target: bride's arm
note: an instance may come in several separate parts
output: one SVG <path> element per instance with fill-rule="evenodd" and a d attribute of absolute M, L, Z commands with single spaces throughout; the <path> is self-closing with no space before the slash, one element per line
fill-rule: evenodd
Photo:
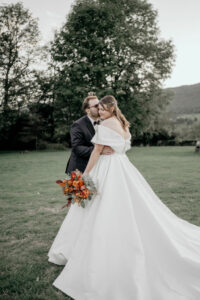
<path fill-rule="evenodd" d="M 92 152 L 89 160 L 85 170 L 83 174 L 84 175 L 88 174 L 93 167 L 97 161 L 103 149 L 104 145 L 96 144 L 95 145 L 95 146 Z"/>

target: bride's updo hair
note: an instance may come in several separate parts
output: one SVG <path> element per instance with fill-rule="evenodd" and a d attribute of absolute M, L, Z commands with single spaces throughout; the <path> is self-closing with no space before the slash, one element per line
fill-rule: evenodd
<path fill-rule="evenodd" d="M 128 127 L 130 127 L 130 124 L 122 113 L 118 106 L 117 101 L 114 96 L 110 95 L 107 95 L 100 100 L 99 104 L 106 110 L 113 113 L 114 116 L 119 120 L 124 130 Z M 111 108 L 114 108 L 113 112 Z M 105 106 L 106 104 L 106 108 Z"/>

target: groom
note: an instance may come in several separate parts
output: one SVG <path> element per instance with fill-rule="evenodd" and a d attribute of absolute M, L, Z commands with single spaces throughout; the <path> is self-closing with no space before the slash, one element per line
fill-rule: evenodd
<path fill-rule="evenodd" d="M 71 155 L 68 161 L 66 168 L 65 173 L 70 173 L 76 169 L 81 170 L 79 171 L 84 172 L 90 157 L 92 150 L 93 152 L 94 145 L 90 142 L 95 133 L 95 127 L 100 123 L 100 119 L 98 111 L 99 102 L 98 97 L 89 92 L 89 96 L 84 99 L 82 107 L 86 115 L 82 117 L 76 121 L 72 124 L 70 132 L 72 149 Z M 108 146 L 104 146 L 102 154 L 107 155 L 113 154 L 114 150 Z"/>

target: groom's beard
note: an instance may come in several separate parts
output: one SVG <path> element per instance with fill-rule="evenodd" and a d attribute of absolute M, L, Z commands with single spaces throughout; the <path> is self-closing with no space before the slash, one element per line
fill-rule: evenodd
<path fill-rule="evenodd" d="M 100 119 L 100 117 L 99 113 L 95 113 L 97 114 L 94 113 L 90 115 L 92 116 L 91 117 Z"/>

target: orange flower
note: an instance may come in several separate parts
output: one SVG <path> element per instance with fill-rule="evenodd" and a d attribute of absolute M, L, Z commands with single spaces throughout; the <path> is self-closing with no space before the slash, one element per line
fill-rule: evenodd
<path fill-rule="evenodd" d="M 77 175 L 75 174 L 77 173 L 73 172 L 71 174 L 71 178 L 74 179 L 75 179 Z"/>
<path fill-rule="evenodd" d="M 68 187 L 69 186 L 71 186 L 73 182 L 71 179 L 69 180 L 67 180 Z"/>
<path fill-rule="evenodd" d="M 84 186 L 84 181 L 83 180 L 79 180 L 79 185 L 80 187 Z"/>
<path fill-rule="evenodd" d="M 69 192 L 71 193 L 73 191 L 73 187 L 69 187 Z"/>

